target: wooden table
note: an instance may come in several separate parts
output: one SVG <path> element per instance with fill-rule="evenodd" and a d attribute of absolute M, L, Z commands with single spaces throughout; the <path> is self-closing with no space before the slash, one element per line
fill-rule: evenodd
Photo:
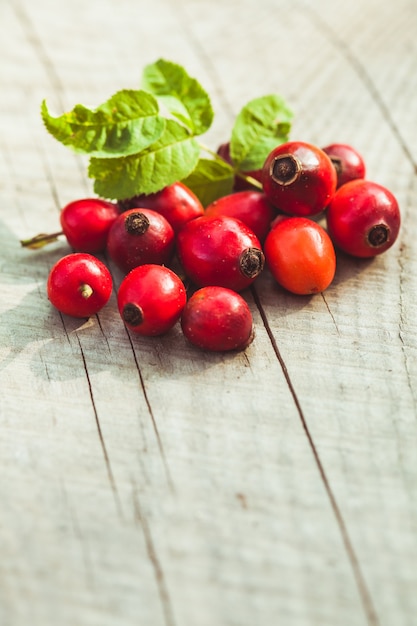
<path fill-rule="evenodd" d="M 0 624 L 10 626 L 415 626 L 417 622 L 417 183 L 417 8 L 414 0 L 297 1 L 263 0 L 117 0 L 1 0 L 0 5 L 0 64 L 1 332 Z M 324 294 L 312 297 L 292 296 L 275 285 L 267 271 L 245 295 L 254 316 L 257 337 L 244 353 L 208 354 L 187 345 L 178 326 L 165 337 L 142 340 L 127 333 L 117 313 L 115 295 L 98 316 L 85 321 L 62 316 L 49 304 L 44 287 L 51 264 L 70 250 L 64 240 L 36 252 L 21 248 L 18 240 L 57 228 L 59 209 L 70 201 L 93 193 L 83 158 L 72 154 L 44 131 L 38 108 L 45 97 L 55 115 L 71 109 L 78 102 L 96 106 L 120 88 L 137 88 L 143 66 L 161 57 L 180 63 L 205 86 L 213 101 L 215 120 L 204 141 L 214 149 L 228 137 L 236 113 L 252 98 L 270 93 L 283 94 L 295 113 L 291 136 L 323 146 L 334 141 L 352 143 L 366 159 L 367 177 L 391 189 L 400 203 L 403 221 L 400 238 L 391 250 L 372 261 L 356 261 L 340 255 L 335 281 Z"/>

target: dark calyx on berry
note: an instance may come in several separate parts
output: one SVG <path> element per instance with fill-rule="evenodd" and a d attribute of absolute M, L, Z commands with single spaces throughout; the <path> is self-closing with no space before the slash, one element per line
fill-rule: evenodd
<path fill-rule="evenodd" d="M 373 247 L 379 247 L 383 245 L 388 241 L 390 233 L 389 227 L 385 224 L 379 224 L 372 227 L 368 233 L 367 238 L 369 244 Z"/>
<path fill-rule="evenodd" d="M 133 303 L 128 303 L 123 307 L 122 316 L 123 320 L 128 324 L 132 326 L 139 326 L 143 321 L 143 312 L 141 308 Z"/>
<path fill-rule="evenodd" d="M 250 278 L 254 278 L 259 275 L 262 270 L 264 266 L 265 258 L 263 253 L 260 249 L 255 247 L 251 247 L 243 251 L 240 256 L 239 263 L 240 270 L 245 277 Z"/>
<path fill-rule="evenodd" d="M 125 222 L 125 228 L 128 233 L 132 235 L 141 235 L 145 233 L 148 229 L 150 224 L 149 219 L 142 213 L 138 212 L 136 213 L 132 213 L 126 217 Z"/>
<path fill-rule="evenodd" d="M 294 156 L 290 154 L 285 154 L 279 156 L 272 161 L 270 173 L 273 180 L 280 185 L 286 186 L 291 184 L 299 177 L 301 170 L 301 165 L 298 159 Z"/>

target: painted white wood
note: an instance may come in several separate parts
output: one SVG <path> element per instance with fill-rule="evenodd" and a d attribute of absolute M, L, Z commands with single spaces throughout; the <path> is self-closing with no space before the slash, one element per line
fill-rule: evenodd
<path fill-rule="evenodd" d="M 416 82 L 415 7 L 407 0 L 382 5 L 374 0 L 356 0 L 342 5 L 326 0 L 289 3 L 209 0 L 95 1 L 3 0 L 0 4 L 0 87 L 0 284 L 0 498 L 0 622 L 8 626 L 111 626 L 242 626 L 272 624 L 296 626 L 414 626 L 417 609 L 417 550 L 416 291 Z M 286 295 L 265 272 L 246 297 L 255 318 L 256 338 L 244 353 L 232 355 L 205 354 L 187 345 L 178 327 L 158 340 L 130 337 L 117 316 L 115 294 L 100 314 L 85 324 L 56 313 L 44 293 L 47 274 L 54 261 L 69 250 L 64 241 L 36 253 L 21 249 L 18 239 L 57 229 L 59 209 L 67 202 L 92 192 L 83 161 L 46 135 L 38 111 L 43 97 L 57 114 L 80 102 L 95 106 L 122 87 L 137 87 L 142 67 L 162 56 L 183 64 L 201 80 L 213 98 L 216 118 L 204 141 L 214 148 L 228 137 L 235 114 L 251 98 L 276 91 L 285 96 L 296 112 L 292 136 L 324 145 L 332 141 L 350 142 L 364 154 L 369 177 L 391 188 L 400 202 L 404 222 L 399 242 L 388 253 L 370 263 L 339 257 L 336 280 L 325 294 L 309 298 Z"/>

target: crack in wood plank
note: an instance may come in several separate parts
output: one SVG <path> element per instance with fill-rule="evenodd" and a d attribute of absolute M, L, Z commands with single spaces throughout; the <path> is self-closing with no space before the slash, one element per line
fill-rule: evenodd
<path fill-rule="evenodd" d="M 165 452 L 151 403 L 147 393 L 145 382 L 143 376 L 136 353 L 131 336 L 126 328 L 126 331 L 131 348 L 133 357 L 136 367 L 141 387 L 151 420 L 160 454 L 163 462 L 168 485 L 172 493 L 175 493 L 175 486 L 171 474 Z"/>
<path fill-rule="evenodd" d="M 105 332 L 104 331 L 100 318 L 100 317 L 97 313 L 95 316 L 101 333 L 107 346 L 109 354 L 111 354 L 111 349 L 108 338 Z"/>
<path fill-rule="evenodd" d="M 401 349 L 403 357 L 405 371 L 407 378 L 407 383 L 412 399 L 414 406 L 414 413 L 417 419 L 417 402 L 415 388 L 412 381 L 409 362 L 409 356 L 407 353 L 407 346 L 404 340 L 404 329 L 407 325 L 405 318 L 404 305 L 404 279 L 406 267 L 406 261 L 401 253 L 398 258 L 399 268 L 400 266 L 399 285 L 399 290 L 400 294 L 399 303 L 399 327 L 398 334 L 401 345 Z"/>
<path fill-rule="evenodd" d="M 289 373 L 269 323 L 258 294 L 254 286 L 252 286 L 251 291 L 256 305 L 276 356 L 278 360 L 292 396 L 303 428 L 306 436 L 326 492 L 338 526 L 341 536 L 353 573 L 366 617 L 370 626 L 379 626 L 380 622 L 363 574 L 345 522 L 341 511 L 331 486 L 312 435 Z"/>
<path fill-rule="evenodd" d="M 321 292 L 321 296 L 323 300 L 327 310 L 331 318 L 336 329 L 338 335 L 340 336 L 340 332 L 334 316 L 332 312 L 325 296 L 323 292 Z"/>
<path fill-rule="evenodd" d="M 66 326 L 63 314 L 59 311 L 58 312 L 62 325 L 65 335 L 67 341 L 70 346 L 71 346 L 71 340 L 67 329 Z"/>
<path fill-rule="evenodd" d="M 153 568 L 164 615 L 166 626 L 175 626 L 175 622 L 172 605 L 165 578 L 162 566 L 159 558 L 156 549 L 147 519 L 143 513 L 140 503 L 135 483 L 132 480 L 132 491 L 133 505 L 136 523 L 141 526 L 143 532 L 147 553 Z"/>
<path fill-rule="evenodd" d="M 97 409 L 95 403 L 93 391 L 88 369 L 86 360 L 80 339 L 77 333 L 75 333 L 76 335 L 84 368 L 90 396 L 98 434 L 106 466 L 108 478 L 112 491 L 117 510 L 120 518 L 122 521 L 124 518 L 121 502 L 116 483 L 113 473 L 109 456 L 102 431 Z"/>

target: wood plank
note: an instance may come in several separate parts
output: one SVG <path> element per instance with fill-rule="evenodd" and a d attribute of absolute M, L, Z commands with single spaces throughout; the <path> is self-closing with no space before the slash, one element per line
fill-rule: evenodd
<path fill-rule="evenodd" d="M 4 296 L 0 303 L 0 400 L 2 480 L 0 619 L 10 626 L 68 624 L 197 626 L 285 623 L 289 626 L 412 625 L 416 611 L 416 465 L 415 216 L 415 127 L 413 123 L 414 10 L 406 0 L 382 8 L 373 0 L 341 7 L 328 1 L 297 3 L 205 2 L 155 0 L 151 9 L 144 2 L 92 3 L 21 2 L 10 1 L 0 4 L 0 31 L 4 49 L 0 74 L 7 96 L 0 101 L 1 282 Z M 296 298 L 281 291 L 266 272 L 246 295 L 256 322 L 256 339 L 244 353 L 233 355 L 204 354 L 186 344 L 177 326 L 167 337 L 146 340 L 129 336 L 116 313 L 114 293 L 108 307 L 85 325 L 53 311 L 43 289 L 49 266 L 68 248 L 63 242 L 36 254 L 19 248 L 18 239 L 56 226 L 59 210 L 66 202 L 92 192 L 83 161 L 46 136 L 39 117 L 39 104 L 44 97 L 59 114 L 77 102 L 97 104 L 119 88 L 137 85 L 142 66 L 162 56 L 184 64 L 212 93 L 217 118 L 205 141 L 214 147 L 227 138 L 235 114 L 250 97 L 279 91 L 291 102 L 296 113 L 293 134 L 322 145 L 332 140 L 349 141 L 364 153 L 370 177 L 396 190 L 406 223 L 399 243 L 386 255 L 370 263 L 340 258 L 336 281 L 323 297 Z M 117 286 L 121 277 L 112 267 Z"/>

